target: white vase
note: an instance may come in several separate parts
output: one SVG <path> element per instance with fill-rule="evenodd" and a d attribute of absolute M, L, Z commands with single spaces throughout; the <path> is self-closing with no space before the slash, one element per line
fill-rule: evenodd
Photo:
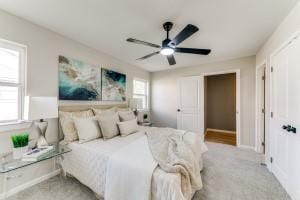
<path fill-rule="evenodd" d="M 22 158 L 23 154 L 26 154 L 24 153 L 28 152 L 28 145 L 24 147 L 14 148 L 13 149 L 13 157 L 14 159 L 18 159 Z"/>

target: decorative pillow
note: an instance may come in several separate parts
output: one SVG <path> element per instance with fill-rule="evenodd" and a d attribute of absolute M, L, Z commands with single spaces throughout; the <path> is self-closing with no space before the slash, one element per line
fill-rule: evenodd
<path fill-rule="evenodd" d="M 97 118 L 96 117 L 86 118 L 76 118 L 75 116 L 74 120 L 75 126 L 77 130 L 79 139 L 79 143 L 84 143 L 98 138 L 101 137 L 101 133 Z"/>
<path fill-rule="evenodd" d="M 137 120 L 135 119 L 131 120 L 117 123 L 120 130 L 121 136 L 128 136 L 130 134 L 137 132 L 139 128 L 137 124 Z"/>
<path fill-rule="evenodd" d="M 111 115 L 107 114 L 102 114 L 97 116 L 100 127 L 104 140 L 106 140 L 114 137 L 118 135 L 119 135 L 119 131 L 117 123 L 120 122 L 119 117 L 117 113 Z"/>
<path fill-rule="evenodd" d="M 88 110 L 84 111 L 74 112 L 69 112 L 59 111 L 59 116 L 62 130 L 64 135 L 64 139 L 66 142 L 70 142 L 74 141 L 78 139 L 78 135 L 74 122 L 73 118 L 76 117 L 82 118 L 86 118 L 93 117 L 94 115 L 92 111 L 93 110 Z"/>
<path fill-rule="evenodd" d="M 127 121 L 132 120 L 136 118 L 133 112 L 132 111 L 128 111 L 124 112 L 119 111 L 118 113 L 119 113 L 120 120 L 123 121 Z"/>
<path fill-rule="evenodd" d="M 95 115 L 104 114 L 111 114 L 111 115 L 116 113 L 117 112 L 117 108 L 115 107 L 111 107 L 113 108 L 106 109 L 102 109 L 92 108 L 93 111 Z"/>

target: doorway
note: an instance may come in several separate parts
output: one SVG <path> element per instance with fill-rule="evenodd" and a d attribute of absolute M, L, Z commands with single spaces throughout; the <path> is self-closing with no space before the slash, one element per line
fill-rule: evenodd
<path fill-rule="evenodd" d="M 214 73 L 204 75 L 204 120 L 205 140 L 211 142 L 221 143 L 235 146 L 239 145 L 239 139 L 238 135 L 239 125 L 239 71 L 230 71 L 232 72 Z"/>

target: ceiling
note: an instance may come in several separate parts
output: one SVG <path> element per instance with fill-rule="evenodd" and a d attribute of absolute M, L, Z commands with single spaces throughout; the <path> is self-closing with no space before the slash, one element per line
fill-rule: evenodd
<path fill-rule="evenodd" d="M 299 0 L 172 0 L 67 0 L 0 0 L 0 8 L 13 14 L 26 19 L 82 43 L 113 56 L 123 61 L 143 68 L 149 71 L 157 71 L 179 67 L 194 66 L 200 64 L 241 57 L 255 55 L 261 46 Z M 208 56 L 204 56 L 174 53 L 177 63 L 174 67 L 169 66 L 166 58 L 161 55 L 157 55 L 144 61 L 137 61 L 136 59 L 157 50 L 150 47 L 142 46 L 126 42 L 126 38 L 131 37 L 158 44 L 166 37 L 162 24 L 166 21 L 172 21 L 174 26 L 170 34 L 172 38 L 189 23 L 199 26 L 200 31 L 195 34 L 181 44 L 182 47 L 211 48 L 213 52 Z"/>

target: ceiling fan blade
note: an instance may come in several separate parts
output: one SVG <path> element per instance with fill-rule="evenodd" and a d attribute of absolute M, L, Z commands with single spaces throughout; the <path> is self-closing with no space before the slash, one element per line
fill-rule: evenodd
<path fill-rule="evenodd" d="M 143 45 L 152 47 L 157 48 L 161 48 L 161 46 L 159 45 L 154 44 L 147 42 L 139 40 L 133 38 L 129 38 L 125 41 L 130 42 Z"/>
<path fill-rule="evenodd" d="M 161 52 L 160 51 L 154 52 L 152 53 L 137 59 L 138 60 L 143 60 L 158 54 Z"/>
<path fill-rule="evenodd" d="M 180 53 L 186 53 L 195 54 L 206 55 L 210 54 L 211 50 L 209 49 L 204 49 L 188 48 L 178 48 L 180 47 L 176 48 L 175 47 L 174 51 Z"/>
<path fill-rule="evenodd" d="M 175 55 L 168 55 L 167 58 L 170 66 L 171 65 L 175 65 L 176 63 L 174 56 Z"/>
<path fill-rule="evenodd" d="M 199 30 L 199 28 L 191 24 L 189 24 L 175 37 L 169 44 L 179 45 L 181 42 L 185 40 L 193 34 Z"/>

